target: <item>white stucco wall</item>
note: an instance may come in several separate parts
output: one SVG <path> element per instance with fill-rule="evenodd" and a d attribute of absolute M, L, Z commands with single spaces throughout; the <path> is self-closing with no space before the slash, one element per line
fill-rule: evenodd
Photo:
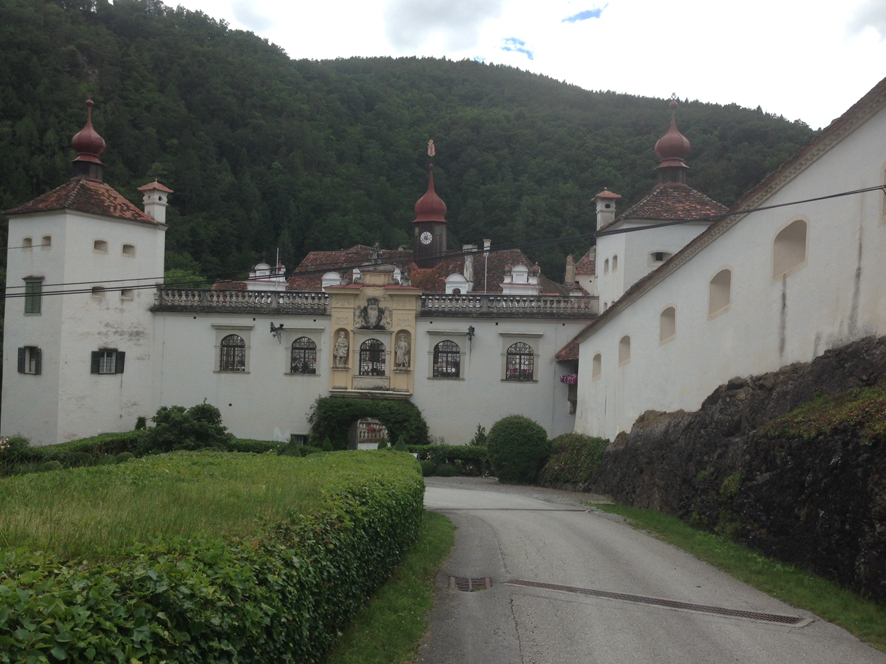
<path fill-rule="evenodd" d="M 163 227 L 68 211 L 19 216 L 10 220 L 10 248 L 8 252 L 8 286 L 19 285 L 24 276 L 44 276 L 41 315 L 23 315 L 24 299 L 17 299 L 7 316 L 4 346 L 4 370 L 2 434 L 26 432 L 34 444 L 49 444 L 81 437 L 86 430 L 90 434 L 131 429 L 142 407 L 151 403 L 151 340 L 152 318 L 148 310 L 153 300 L 153 289 L 138 290 L 162 279 L 165 236 Z M 126 354 L 124 374 L 98 375 L 90 373 L 91 353 L 102 348 L 114 348 Z M 17 348 L 26 345 L 41 347 L 44 369 L 39 377 L 17 373 Z M 27 235 L 38 245 L 44 235 L 52 235 L 51 248 L 15 249 Z M 100 300 L 89 292 L 94 285 L 108 289 Z M 94 241 L 98 239 L 107 243 L 107 252 L 95 252 Z M 135 256 L 123 256 L 123 243 L 135 246 Z M 131 289 L 132 300 L 122 300 L 119 288 Z M 52 291 L 87 290 L 83 293 L 52 295 Z"/>
<path fill-rule="evenodd" d="M 539 423 L 551 437 L 574 430 L 574 415 L 569 414 L 566 385 L 559 382 L 559 376 L 566 372 L 566 368 L 554 361 L 554 355 L 585 326 L 588 321 L 566 320 L 533 320 L 457 318 L 422 318 L 417 319 L 415 358 L 415 393 L 412 400 L 421 410 L 433 436 L 443 436 L 447 444 L 468 444 L 479 424 L 488 429 L 499 419 L 510 414 L 521 414 Z M 528 382 L 508 381 L 503 379 L 504 355 L 508 346 L 519 341 L 527 342 L 537 351 L 536 381 Z M 463 352 L 460 379 L 433 378 L 431 358 L 434 346 L 446 338 L 458 343 Z M 470 344 L 466 335 L 469 325 L 476 330 Z"/>
<path fill-rule="evenodd" d="M 150 416 L 161 406 L 179 405 L 189 407 L 205 401 L 219 408 L 225 425 L 237 437 L 274 441 L 275 436 L 288 440 L 289 434 L 306 434 L 310 428 L 306 418 L 317 396 L 328 396 L 330 354 L 327 316 L 222 315 L 171 313 L 154 314 L 156 335 L 153 410 L 142 414 Z M 235 333 L 247 342 L 247 372 L 218 372 L 220 338 Z M 290 374 L 291 345 L 295 338 L 307 336 L 317 343 L 317 371 L 315 375 Z M 269 331 L 272 321 L 276 325 L 285 324 L 280 343 Z"/>
<path fill-rule="evenodd" d="M 764 373 L 797 361 L 809 361 L 826 350 L 866 336 L 886 334 L 886 226 L 883 222 L 883 192 L 873 192 L 751 213 L 590 335 L 580 346 L 579 395 L 576 431 L 611 438 L 630 427 L 645 410 L 695 410 L 713 389 L 733 377 Z M 886 165 L 886 110 L 881 110 L 759 205 L 774 205 L 884 184 Z M 784 278 L 773 279 L 773 242 L 779 231 L 796 219 L 808 220 L 807 262 Z M 727 310 L 708 317 L 709 280 L 722 268 L 732 269 L 731 303 Z M 659 342 L 659 315 L 668 305 L 676 308 L 676 335 L 671 341 Z M 631 362 L 618 365 L 618 344 L 623 335 L 631 336 Z M 593 357 L 600 352 L 603 366 L 600 379 L 592 380 Z"/>

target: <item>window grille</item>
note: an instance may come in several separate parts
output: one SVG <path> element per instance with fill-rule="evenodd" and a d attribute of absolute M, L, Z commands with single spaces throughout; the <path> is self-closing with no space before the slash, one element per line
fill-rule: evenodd
<path fill-rule="evenodd" d="M 291 353 L 291 363 L 290 372 L 300 374 L 316 374 L 316 362 L 317 356 L 316 343 L 308 337 L 301 337 L 292 342 Z"/>
<path fill-rule="evenodd" d="M 42 281 L 31 280 L 25 282 L 25 295 L 24 314 L 40 314 L 42 305 Z"/>
<path fill-rule="evenodd" d="M 245 372 L 246 367 L 245 365 L 246 347 L 244 339 L 238 335 L 233 334 L 225 337 L 221 340 L 219 371 L 228 372 Z"/>
<path fill-rule="evenodd" d="M 532 381 L 534 378 L 534 362 L 535 358 L 533 349 L 529 344 L 522 342 L 518 342 L 508 347 L 506 355 L 506 368 L 505 379 L 512 381 Z"/>
<path fill-rule="evenodd" d="M 380 341 L 376 339 L 370 339 L 360 345 L 359 366 L 359 375 L 364 376 L 385 376 L 386 354 L 386 350 L 384 344 Z"/>
<path fill-rule="evenodd" d="M 455 342 L 444 340 L 435 345 L 433 356 L 433 377 L 442 378 L 460 378 L 460 361 L 461 355 L 459 346 Z"/>

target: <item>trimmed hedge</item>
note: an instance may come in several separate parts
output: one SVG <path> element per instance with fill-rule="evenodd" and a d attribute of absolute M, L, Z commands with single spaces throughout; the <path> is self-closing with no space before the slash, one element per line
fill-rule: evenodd
<path fill-rule="evenodd" d="M 491 469 L 488 458 L 487 448 L 483 446 L 472 445 L 468 446 L 428 445 L 408 445 L 408 451 L 415 454 L 420 461 L 428 460 L 437 465 L 442 465 L 446 464 L 454 466 L 460 474 L 469 475 L 488 475 Z"/>
<path fill-rule="evenodd" d="M 536 482 L 542 486 L 558 488 L 568 486 L 582 489 L 589 484 L 594 473 L 600 465 L 605 451 L 609 444 L 608 440 L 575 433 L 566 433 L 551 440 L 551 453 L 546 463 L 540 471 Z"/>
<path fill-rule="evenodd" d="M 423 515 L 423 484 L 417 463 L 405 456 L 361 451 L 361 471 L 347 474 L 338 489 L 328 494 L 326 507 L 311 515 L 296 515 L 286 522 L 266 525 L 259 535 L 247 539 L 175 538 L 128 549 L 123 559 L 91 565 L 63 560 L 37 552 L 7 550 L 0 554 L 0 663 L 49 661 L 238 662 L 319 662 L 360 606 L 387 578 L 417 538 Z M 305 458 L 304 463 L 331 463 L 330 456 Z"/>
<path fill-rule="evenodd" d="M 550 451 L 550 446 L 545 429 L 532 420 L 521 415 L 512 415 L 501 419 L 492 426 L 487 437 L 487 447 L 490 464 L 500 482 L 530 484 L 534 482 L 539 470 L 544 463 Z"/>
<path fill-rule="evenodd" d="M 413 444 L 420 445 L 428 444 L 428 427 L 419 410 L 411 401 L 387 399 L 358 399 L 333 396 L 318 398 L 308 419 L 311 426 L 309 437 L 310 445 L 321 446 L 328 438 L 334 450 L 343 450 L 348 448 L 348 432 L 351 424 L 362 418 L 369 417 L 377 419 L 387 428 L 390 440 L 397 441 L 402 437 Z"/>

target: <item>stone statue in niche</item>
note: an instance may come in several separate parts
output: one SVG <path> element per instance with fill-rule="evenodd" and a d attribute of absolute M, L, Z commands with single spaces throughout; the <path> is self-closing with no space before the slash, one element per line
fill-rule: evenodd
<path fill-rule="evenodd" d="M 406 333 L 399 333 L 395 348 L 395 364 L 396 368 L 403 369 L 409 368 L 410 354 L 410 348 Z"/>
<path fill-rule="evenodd" d="M 339 331 L 333 350 L 333 366 L 336 368 L 346 368 L 348 365 L 348 358 L 349 344 L 345 331 Z"/>
<path fill-rule="evenodd" d="M 392 322 L 392 312 L 390 308 L 386 308 L 379 306 L 379 300 L 375 298 L 369 298 L 365 307 L 358 307 L 355 309 L 354 322 L 354 327 L 358 329 L 390 329 Z"/>

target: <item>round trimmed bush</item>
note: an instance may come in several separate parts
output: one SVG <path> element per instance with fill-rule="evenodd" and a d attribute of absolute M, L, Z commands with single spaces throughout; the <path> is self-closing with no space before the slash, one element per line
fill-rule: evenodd
<path fill-rule="evenodd" d="M 432 461 L 428 460 L 420 461 L 420 464 L 423 476 L 425 477 L 434 475 L 436 470 L 436 464 Z"/>
<path fill-rule="evenodd" d="M 440 477 L 453 477 L 457 475 L 457 470 L 454 465 L 448 464 L 442 464 L 436 468 L 436 475 Z"/>
<path fill-rule="evenodd" d="M 545 429 L 532 420 L 523 416 L 513 415 L 501 419 L 493 425 L 487 436 L 487 449 L 490 464 L 499 481 L 503 483 L 528 484 L 533 482 L 539 470 L 546 460 L 550 451 L 550 446 Z"/>

